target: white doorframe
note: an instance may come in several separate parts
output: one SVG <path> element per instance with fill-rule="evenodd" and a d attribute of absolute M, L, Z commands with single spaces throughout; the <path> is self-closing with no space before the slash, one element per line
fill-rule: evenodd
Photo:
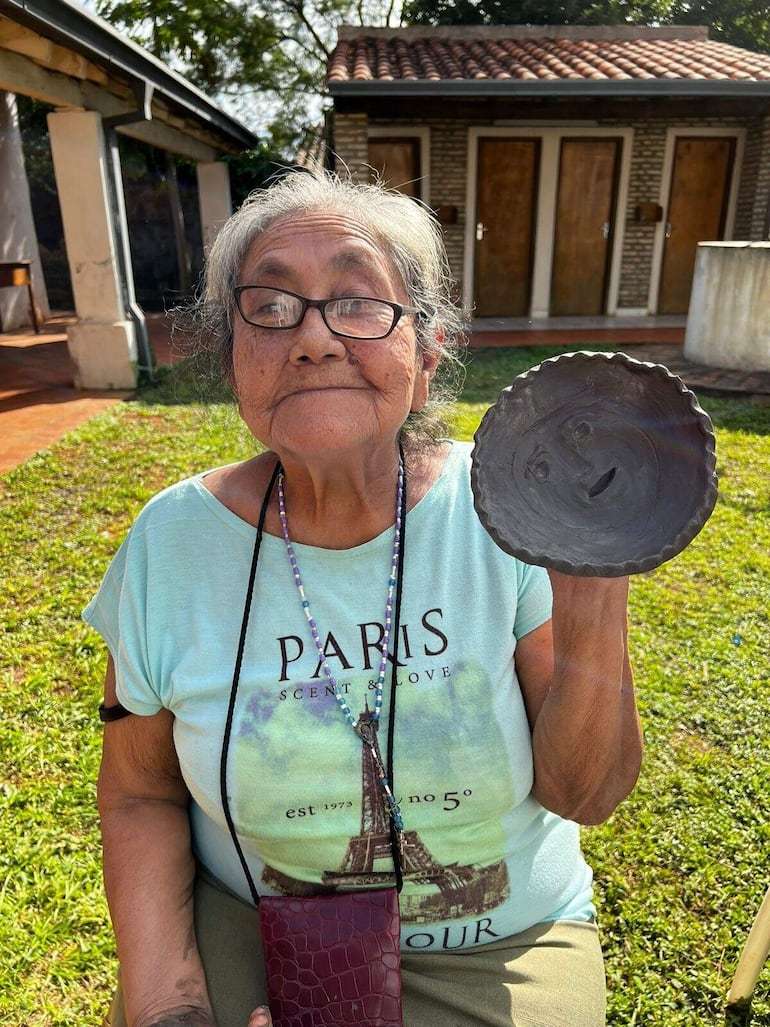
<path fill-rule="evenodd" d="M 745 143 L 745 129 L 737 126 L 721 128 L 669 127 L 667 132 L 660 186 L 659 204 L 667 214 L 670 197 L 676 141 L 678 137 L 731 137 L 736 139 L 736 144 L 728 196 L 728 201 L 725 222 L 725 240 L 730 240 L 733 234 Z M 665 218 L 656 225 L 648 297 L 648 309 L 651 314 L 657 313 L 665 242 L 666 222 Z"/>
<path fill-rule="evenodd" d="M 475 291 L 474 274 L 475 234 L 478 167 L 478 140 L 483 137 L 538 139 L 540 143 L 540 160 L 535 231 L 532 294 L 529 317 L 534 318 L 549 317 L 560 147 L 563 138 L 620 138 L 623 142 L 618 173 L 617 201 L 612 236 L 613 242 L 607 296 L 607 314 L 615 315 L 617 307 L 624 239 L 625 218 L 634 131 L 631 127 L 590 127 L 582 125 L 545 126 L 534 124 L 530 126 L 506 127 L 471 127 L 468 131 L 466 191 L 466 218 L 464 248 L 463 303 L 465 309 L 472 311 Z"/>
<path fill-rule="evenodd" d="M 408 126 L 399 124 L 389 125 L 378 124 L 377 126 L 369 126 L 367 130 L 367 139 L 374 138 L 418 138 L 420 150 L 420 175 L 418 197 L 424 204 L 430 205 L 430 126 Z"/>

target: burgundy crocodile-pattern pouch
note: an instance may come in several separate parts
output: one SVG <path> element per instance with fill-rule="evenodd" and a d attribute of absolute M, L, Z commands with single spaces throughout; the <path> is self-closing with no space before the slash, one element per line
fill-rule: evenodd
<path fill-rule="evenodd" d="M 397 889 L 363 890 L 310 897 L 261 897 L 259 905 L 260 924 L 265 960 L 270 1010 L 275 1027 L 342 1027 L 355 1024 L 361 1027 L 401 1027 L 400 924 Z"/>

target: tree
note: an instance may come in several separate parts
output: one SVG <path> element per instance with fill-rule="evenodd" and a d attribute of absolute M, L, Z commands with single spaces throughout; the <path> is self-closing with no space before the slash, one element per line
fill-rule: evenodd
<path fill-rule="evenodd" d="M 272 53 L 279 42 L 271 23 L 231 0 L 220 3 L 197 3 L 190 0 L 99 0 L 97 7 L 98 14 L 124 30 L 134 40 L 158 58 L 170 63 L 194 84 L 209 92 L 229 91 L 244 82 L 260 84 L 263 53 Z"/>
<path fill-rule="evenodd" d="M 451 0 L 406 0 L 403 15 L 405 20 L 417 25 L 482 24 L 532 25 L 605 24 L 617 24 L 627 21 L 626 13 L 630 5 L 622 0 L 460 0 L 456 3 Z"/>
<path fill-rule="evenodd" d="M 659 16 L 662 24 L 705 25 L 709 27 L 709 37 L 748 49 L 763 52 L 770 52 L 770 7 L 758 0 L 684 0 L 661 0 Z"/>
<path fill-rule="evenodd" d="M 336 30 L 341 23 L 388 25 L 395 19 L 395 0 L 321 0 L 311 3 L 301 0 L 191 0 L 98 0 L 98 13 L 219 101 L 268 140 L 277 151 L 291 157 L 306 131 L 321 119 L 321 101 L 326 62 L 336 42 Z"/>
<path fill-rule="evenodd" d="M 405 20 L 414 24 L 431 25 L 460 24 L 561 25 L 575 24 L 596 25 L 630 24 L 635 25 L 707 25 L 711 38 L 749 49 L 770 52 L 770 7 L 758 0 L 457 0 L 406 0 L 403 15 Z"/>

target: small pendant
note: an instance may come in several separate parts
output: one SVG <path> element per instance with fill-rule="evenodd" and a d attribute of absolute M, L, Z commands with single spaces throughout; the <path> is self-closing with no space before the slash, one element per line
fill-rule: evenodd
<path fill-rule="evenodd" d="M 360 719 L 356 725 L 355 730 L 364 743 L 374 750 L 376 745 L 376 736 L 375 723 L 369 719 Z"/>

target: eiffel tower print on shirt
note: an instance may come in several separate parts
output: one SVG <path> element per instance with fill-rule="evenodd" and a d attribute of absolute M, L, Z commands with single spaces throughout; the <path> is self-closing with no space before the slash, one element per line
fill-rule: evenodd
<path fill-rule="evenodd" d="M 459 865 L 455 863 L 444 866 L 436 862 L 415 830 L 404 830 L 402 861 L 406 887 L 400 897 L 401 918 L 403 922 L 443 921 L 481 914 L 501 905 L 509 895 L 508 872 L 503 860 L 488 866 Z M 395 875 L 392 869 L 392 854 L 389 816 L 373 755 L 368 746 L 362 745 L 362 800 L 360 833 L 350 839 L 340 868 L 324 872 L 321 888 L 288 876 L 266 865 L 261 879 L 267 886 L 284 894 L 305 895 L 331 891 L 395 885 Z M 372 713 L 367 709 L 361 716 L 361 720 L 371 719 Z M 386 864 L 388 869 L 376 870 L 376 864 Z"/>

